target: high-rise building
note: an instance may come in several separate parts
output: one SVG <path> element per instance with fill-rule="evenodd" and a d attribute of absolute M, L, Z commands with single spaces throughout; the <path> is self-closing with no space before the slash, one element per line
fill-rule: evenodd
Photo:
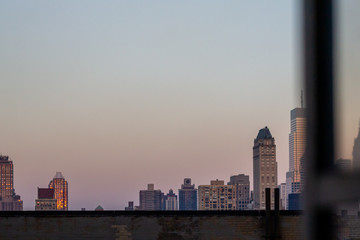
<path fill-rule="evenodd" d="M 287 208 L 287 198 L 288 200 L 286 193 L 287 195 L 286 187 L 286 183 L 281 183 L 278 187 L 280 191 L 280 210 L 286 210 Z"/>
<path fill-rule="evenodd" d="M 237 193 L 236 190 L 236 186 L 232 185 L 224 185 L 224 180 L 212 180 L 210 185 L 200 185 L 198 188 L 198 198 L 199 202 L 198 205 L 200 210 L 236 210 L 237 203 L 236 198 Z"/>
<path fill-rule="evenodd" d="M 0 155 L 0 211 L 19 211 L 23 210 L 23 203 L 21 199 L 20 200 L 20 196 L 15 194 L 14 184 L 13 163 L 9 158 L 10 157 L 6 156 Z"/>
<path fill-rule="evenodd" d="M 289 135 L 289 172 L 291 172 L 291 193 L 301 192 L 301 177 L 302 171 L 301 165 L 303 164 L 305 151 L 306 141 L 306 123 L 305 108 L 296 108 L 290 111 L 291 128 L 290 126 L 291 131 Z"/>
<path fill-rule="evenodd" d="M 54 189 L 48 188 L 38 188 L 38 196 L 36 200 L 35 201 L 35 210 L 38 211 L 52 211 L 57 210 L 57 201 L 55 198 L 55 193 Z"/>
<path fill-rule="evenodd" d="M 13 163 L 9 158 L 8 156 L 1 156 L 0 154 L 0 167 L 1 165 L 0 172 L 1 183 L 0 188 L 0 197 L 3 198 L 9 198 L 13 196 L 14 192 L 13 181 L 14 181 L 13 170 Z"/>
<path fill-rule="evenodd" d="M 293 172 L 288 171 L 287 173 L 286 171 L 286 178 L 285 195 L 285 210 L 288 210 L 288 195 L 292 193 L 293 186 L 292 181 L 293 183 Z"/>
<path fill-rule="evenodd" d="M 286 190 L 285 197 L 286 209 L 290 208 L 289 207 L 288 195 L 292 193 L 301 193 L 304 186 L 305 174 L 305 157 L 306 135 L 306 109 L 302 107 L 300 108 L 295 108 L 290 111 L 290 123 L 289 146 L 289 170 L 286 174 Z"/>
<path fill-rule="evenodd" d="M 360 171 L 360 127 L 359 125 L 359 129 L 357 138 L 354 139 L 354 143 L 352 155 L 353 157 L 353 169 L 356 171 Z"/>
<path fill-rule="evenodd" d="M 57 201 L 57 210 L 62 210 L 67 211 L 68 209 L 68 183 L 63 176 L 61 172 L 56 172 L 56 174 L 53 179 L 54 180 L 51 180 L 48 187 L 52 189 L 54 189 L 54 194 L 55 198 Z"/>
<path fill-rule="evenodd" d="M 177 197 L 175 193 L 174 193 L 172 189 L 170 189 L 168 195 L 167 193 L 164 197 L 165 206 L 165 210 L 178 210 Z"/>
<path fill-rule="evenodd" d="M 254 139 L 253 154 L 253 174 L 254 182 L 254 209 L 265 209 L 265 189 L 270 187 L 271 191 L 271 201 L 272 209 L 274 206 L 274 188 L 277 188 L 277 173 L 276 150 L 275 140 L 272 136 L 268 127 L 259 130 L 258 136 Z"/>
<path fill-rule="evenodd" d="M 240 174 L 239 175 L 231 176 L 228 185 L 234 185 L 236 188 L 236 193 L 237 191 L 236 197 L 237 201 L 236 202 L 236 209 L 239 210 L 247 210 L 250 202 L 250 186 L 249 175 Z"/>
<path fill-rule="evenodd" d="M 161 191 L 159 190 L 154 190 L 154 184 L 148 184 L 147 189 L 148 190 L 140 190 L 139 196 L 140 200 L 139 202 L 140 202 L 139 210 L 148 210 L 152 211 L 157 210 L 162 210 L 163 208 L 163 203 L 162 205 L 163 199 L 163 195 Z"/>
<path fill-rule="evenodd" d="M 179 210 L 197 210 L 197 189 L 196 189 L 194 184 L 191 184 L 191 178 L 185 178 L 184 180 L 184 184 L 181 185 L 181 189 L 179 189 Z"/>

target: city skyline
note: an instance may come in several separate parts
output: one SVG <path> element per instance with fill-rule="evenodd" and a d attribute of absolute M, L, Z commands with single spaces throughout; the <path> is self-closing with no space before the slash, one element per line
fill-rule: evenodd
<path fill-rule="evenodd" d="M 178 189 L 184 177 L 190 177 L 195 184 L 206 184 L 211 179 L 228 179 L 228 176 L 243 173 L 252 178 L 252 139 L 259 128 L 268 125 L 277 138 L 279 170 L 279 182 L 283 182 L 288 160 L 288 111 L 299 104 L 301 86 L 298 66 L 299 36 L 298 7 L 296 1 L 263 2 L 218 2 L 200 1 L 195 3 L 185 2 L 127 2 L 109 1 L 105 4 L 85 1 L 63 1 L 57 5 L 36 1 L 17 4 L 11 2 L 3 3 L 0 12 L 1 43 L 0 68 L 1 87 L 0 92 L 0 107 L 2 111 L 0 152 L 14 159 L 16 191 L 22 195 L 25 210 L 33 210 L 37 186 L 43 186 L 55 171 L 61 171 L 69 182 L 69 209 L 93 209 L 100 203 L 104 209 L 124 209 L 128 200 L 138 199 L 138 189 L 142 189 L 145 183 L 152 182 L 160 189 Z"/>
<path fill-rule="evenodd" d="M 208 209 L 204 203 L 204 191 L 202 188 L 220 185 L 224 189 L 231 188 L 236 197 L 236 204 L 230 203 L 229 208 L 244 210 L 259 209 L 264 209 L 264 187 L 277 188 L 281 189 L 281 201 L 285 201 L 285 209 L 288 201 L 286 195 L 289 193 L 295 193 L 299 195 L 301 190 L 299 181 L 304 181 L 300 175 L 304 152 L 306 119 L 305 108 L 301 107 L 290 110 L 290 119 L 291 131 L 289 135 L 289 167 L 290 172 L 299 172 L 297 178 L 292 174 L 291 181 L 278 184 L 275 140 L 267 126 L 259 130 L 257 137 L 254 140 L 253 154 L 254 168 L 254 186 L 252 195 L 253 199 L 252 206 L 248 209 L 247 200 L 250 188 L 249 176 L 241 174 L 230 176 L 230 181 L 226 186 L 223 180 L 211 180 L 211 185 L 199 185 L 201 191 L 197 197 L 196 192 L 195 184 L 191 185 L 191 178 L 185 178 L 184 183 L 179 190 L 179 197 L 184 189 L 195 190 L 195 195 L 199 201 L 198 206 L 202 206 L 202 210 Z M 36 199 L 35 210 L 44 210 L 50 206 L 48 210 L 52 210 L 53 200 L 57 201 L 57 210 L 68 210 L 68 184 L 61 172 L 56 172 L 56 174 L 49 184 L 49 188 L 38 188 L 38 198 Z M 161 190 L 154 190 L 154 184 L 148 184 L 147 190 L 140 190 L 140 205 L 135 209 L 133 200 L 129 202 L 128 210 L 179 210 L 178 205 L 182 202 L 171 188 L 166 196 Z M 12 160 L 8 156 L 0 155 L 0 163 L 5 165 L 1 167 L 1 180 L 6 183 L 0 186 L 1 194 L 6 198 L 16 198 L 16 202 L 20 202 L 22 207 L 22 202 L 19 195 L 15 195 L 14 183 L 13 164 Z M 353 159 L 338 159 L 334 160 L 334 165 L 339 171 L 343 171 L 347 173 L 351 173 L 353 162 L 358 162 L 358 156 L 360 129 L 359 124 L 358 135 L 354 140 L 353 151 Z M 300 203 L 293 203 L 292 210 L 298 209 Z M 10 211 L 14 207 L 4 208 Z M 144 200 L 150 196 L 151 200 Z M 287 185 L 292 189 L 289 192 Z M 146 207 L 145 204 L 150 204 L 150 207 Z M 289 171 L 285 174 L 288 178 Z M 218 206 L 213 208 L 220 210 Z M 260 190 L 256 185 L 261 186 Z M 48 190 L 52 190 L 51 194 Z"/>

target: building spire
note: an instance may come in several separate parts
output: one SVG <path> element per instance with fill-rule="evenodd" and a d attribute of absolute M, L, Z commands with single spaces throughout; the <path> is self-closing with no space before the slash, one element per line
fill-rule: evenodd
<path fill-rule="evenodd" d="M 301 90 L 301 108 L 305 107 L 304 106 L 303 95 L 303 90 Z M 359 122 L 359 124 L 360 124 L 360 123 Z"/>

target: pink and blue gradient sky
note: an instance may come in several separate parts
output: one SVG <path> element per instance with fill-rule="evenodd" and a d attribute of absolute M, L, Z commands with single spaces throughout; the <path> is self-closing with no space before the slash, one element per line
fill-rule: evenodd
<path fill-rule="evenodd" d="M 178 1 L 84 1 L 1 1 L 0 6 L 0 107 L 1 111 L 0 130 L 0 153 L 11 156 L 15 166 L 15 189 L 24 201 L 24 209 L 33 211 L 37 187 L 46 187 L 57 171 L 61 171 L 69 183 L 69 208 L 75 210 L 82 208 L 93 209 L 99 204 L 106 209 L 123 209 L 129 199 L 138 203 L 138 192 L 150 183 L 166 192 L 171 188 L 177 191 L 185 177 L 191 177 L 196 185 L 209 183 L 211 179 L 229 180 L 230 175 L 242 173 L 249 174 L 252 183 L 252 146 L 259 129 L 267 125 L 276 139 L 279 182 L 284 182 L 288 164 L 288 136 L 290 129 L 290 110 L 300 104 L 301 75 L 300 42 L 300 10 L 298 1 Z"/>

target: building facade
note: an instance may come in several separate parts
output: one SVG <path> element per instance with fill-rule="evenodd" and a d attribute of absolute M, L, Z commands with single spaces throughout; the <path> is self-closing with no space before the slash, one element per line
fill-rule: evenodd
<path fill-rule="evenodd" d="M 179 189 L 179 210 L 197 210 L 197 189 L 196 189 L 194 184 L 191 184 L 191 178 L 185 178 L 184 180 L 184 184 L 181 185 L 181 189 Z"/>
<path fill-rule="evenodd" d="M 178 210 L 177 195 L 172 191 L 174 190 L 170 189 L 168 195 L 167 193 L 164 197 L 165 206 L 165 210 L 170 210 L 175 211 L 173 210 Z"/>
<path fill-rule="evenodd" d="M 61 172 L 56 172 L 56 174 L 53 179 L 54 180 L 51 180 L 48 187 L 51 189 L 54 189 L 54 196 L 57 201 L 57 210 L 61 210 L 66 211 L 68 210 L 68 183 L 63 176 Z"/>
<path fill-rule="evenodd" d="M 23 203 L 21 199 L 20 200 L 20 196 L 15 194 L 14 183 L 13 162 L 8 158 L 10 157 L 6 156 L 0 155 L 0 211 L 22 211 L 23 209 Z"/>
<path fill-rule="evenodd" d="M 278 186 L 280 193 L 280 210 L 286 210 L 287 208 L 287 196 L 286 183 L 282 183 Z"/>
<path fill-rule="evenodd" d="M 305 160 L 304 158 L 306 142 L 306 123 L 305 108 L 296 108 L 291 110 L 290 114 L 291 128 L 290 126 L 291 131 L 289 135 L 289 172 L 291 172 L 291 193 L 301 192 L 301 185 L 303 185 L 301 181 L 301 166 Z"/>
<path fill-rule="evenodd" d="M 0 177 L 1 181 L 0 190 L 0 197 L 4 199 L 5 198 L 9 198 L 13 196 L 14 192 L 14 187 L 13 183 L 14 179 L 13 172 L 13 163 L 9 158 L 8 156 L 0 156 Z"/>
<path fill-rule="evenodd" d="M 140 203 L 139 210 L 148 210 L 150 211 L 161 210 L 165 209 L 163 207 L 162 201 L 163 203 L 163 195 L 161 191 L 159 190 L 154 190 L 154 184 L 148 184 L 147 189 L 148 190 L 141 190 L 139 194 L 139 201 Z"/>
<path fill-rule="evenodd" d="M 258 134 L 254 141 L 253 152 L 253 160 L 254 196 L 254 209 L 265 209 L 265 189 L 270 187 L 271 191 L 271 201 L 272 209 L 274 206 L 274 188 L 277 188 L 277 173 L 276 150 L 275 140 L 272 136 L 269 129 L 267 127 L 260 129 Z"/>
<path fill-rule="evenodd" d="M 57 210 L 57 201 L 55 198 L 55 193 L 54 189 L 48 188 L 38 188 L 38 196 L 36 200 L 35 201 L 35 211 L 53 211 Z"/>
<path fill-rule="evenodd" d="M 234 185 L 236 188 L 236 200 L 237 198 L 236 205 L 236 209 L 239 210 L 247 210 L 250 203 L 250 186 L 249 175 L 240 174 L 239 175 L 231 176 L 228 185 Z"/>
<path fill-rule="evenodd" d="M 200 185 L 198 188 L 198 210 L 236 210 L 237 202 L 236 197 L 237 193 L 236 190 L 236 186 L 232 185 L 224 185 L 224 180 L 212 180 L 210 185 Z"/>
<path fill-rule="evenodd" d="M 125 211 L 131 211 L 135 210 L 134 207 L 134 202 L 133 201 L 129 201 L 128 204 L 128 205 L 129 206 L 125 207 Z"/>
<path fill-rule="evenodd" d="M 296 193 L 290 193 L 288 196 L 288 210 L 303 210 L 303 207 L 302 193 L 298 192 Z"/>

